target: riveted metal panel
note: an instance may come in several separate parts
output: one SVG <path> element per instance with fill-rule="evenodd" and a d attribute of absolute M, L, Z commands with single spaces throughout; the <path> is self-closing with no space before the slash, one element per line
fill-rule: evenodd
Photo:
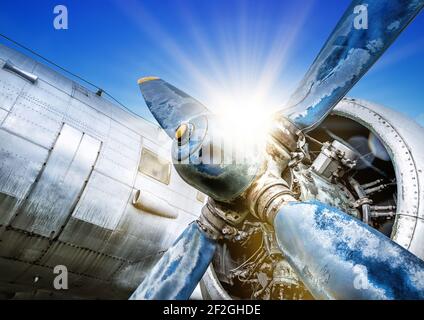
<path fill-rule="evenodd" d="M 22 54 L 19 52 L 1 44 L 0 45 L 0 59 L 2 59 L 6 61 L 9 60 L 15 65 L 27 71 L 32 72 L 33 69 L 36 63 L 34 60 L 27 56 Z"/>
<path fill-rule="evenodd" d="M 39 180 L 27 200 L 19 211 L 19 215 L 12 226 L 46 236 L 51 236 L 57 233 L 70 215 L 82 190 L 95 162 L 100 146 L 99 141 L 75 129 L 65 125 L 52 151 L 46 166 Z"/>
<path fill-rule="evenodd" d="M 139 144 L 140 142 L 141 144 L 141 136 L 137 133 L 122 125 L 115 121 L 111 121 L 111 128 L 110 132 L 109 137 L 114 140 L 120 145 L 122 145 L 130 150 L 135 150 L 134 146 Z"/>
<path fill-rule="evenodd" d="M 114 277 L 113 281 L 115 286 L 120 290 L 128 290 L 131 292 L 133 292 L 157 262 L 162 256 L 164 252 L 158 252 L 154 254 L 147 257 L 141 261 L 130 262 L 123 264 L 119 270 Z"/>
<path fill-rule="evenodd" d="M 58 116 L 48 111 L 44 110 L 33 104 L 29 104 L 20 98 L 4 121 L 2 126 L 6 129 L 30 140 L 47 148 L 51 148 L 61 128 L 61 117 Z"/>
<path fill-rule="evenodd" d="M 125 210 L 125 214 L 120 221 L 116 229 L 112 234 L 105 246 L 103 252 L 111 255 L 123 257 L 130 260 L 139 260 L 145 257 L 167 249 L 175 240 L 188 224 L 196 218 L 181 210 L 175 209 L 178 214 L 178 218 L 172 220 L 136 209 L 133 205 L 128 205 Z"/>
<path fill-rule="evenodd" d="M 61 117 L 65 115 L 69 107 L 70 102 L 71 98 L 68 94 L 60 90 L 46 82 L 40 78 L 35 84 L 27 87 L 22 93 L 20 99 L 25 99 L 30 106 L 35 105 L 41 108 L 51 112 Z"/>
<path fill-rule="evenodd" d="M 72 216 L 75 218 L 100 226 L 107 229 L 115 229 L 124 211 L 124 209 L 129 200 L 131 193 L 131 188 L 119 182 L 96 171 L 94 171 L 80 200 Z"/>
<path fill-rule="evenodd" d="M 118 107 L 109 101 L 108 101 L 106 97 L 100 97 L 94 94 L 92 94 L 92 96 L 87 103 L 95 109 L 100 112 L 104 114 L 110 118 L 112 114 L 112 111 Z"/>
<path fill-rule="evenodd" d="M 27 86 L 20 95 L 10 113 L 3 123 L 3 127 L 46 147 L 51 148 L 62 125 L 64 114 L 69 105 L 70 96 L 40 80 L 34 85 Z"/>
<path fill-rule="evenodd" d="M 33 262 L 37 260 L 49 246 L 49 240 L 45 238 L 37 236 L 30 235 L 26 232 L 18 230 L 7 230 L 2 233 L 0 241 L 0 256 L 7 257 L 28 262 Z"/>
<path fill-rule="evenodd" d="M 422 235 L 424 234 L 424 220 L 420 218 L 419 217 L 416 221 L 416 225 L 414 229 L 414 236 L 409 247 L 409 250 L 413 253 L 419 257 L 424 257 L 424 247 L 422 239 Z"/>
<path fill-rule="evenodd" d="M 140 136 L 129 129 L 113 121 L 112 120 L 109 136 L 105 142 L 104 147 L 100 155 L 98 164 L 95 169 L 109 176 L 130 186 L 133 185 L 137 170 L 140 155 L 141 143 L 141 136 Z"/>
<path fill-rule="evenodd" d="M 43 64 L 37 63 L 32 73 L 36 75 L 41 79 L 52 86 L 65 92 L 69 97 L 72 93 L 73 87 L 73 81 L 65 77 L 64 76 L 48 67 L 44 66 Z"/>
<path fill-rule="evenodd" d="M 62 231 L 60 235 L 59 240 L 65 242 L 70 243 L 96 251 L 102 251 L 103 248 L 109 237 L 112 232 L 112 230 L 102 228 L 102 227 L 71 217 Z"/>
<path fill-rule="evenodd" d="M 85 104 L 80 101 L 73 98 L 65 118 L 65 122 L 69 123 L 80 129 L 85 132 L 87 132 L 103 141 L 107 135 L 109 131 L 110 125 L 110 119 L 103 114 L 90 107 L 90 106 Z"/>
<path fill-rule="evenodd" d="M 1 108 L 0 109 L 0 124 L 1 124 L 7 115 L 8 113 L 9 112 Z"/>
<path fill-rule="evenodd" d="M 36 178 L 48 156 L 48 150 L 40 147 L 28 141 L 6 131 L 0 130 L 0 220 L 0 224 L 4 224 L 8 222 L 10 218 L 16 211 L 18 203 L 23 200 Z"/>
<path fill-rule="evenodd" d="M 49 249 L 45 256 L 40 260 L 40 264 L 52 267 L 52 268 L 57 265 L 65 265 L 70 272 L 87 275 L 99 279 L 108 280 L 119 267 L 122 263 L 122 260 L 86 249 L 68 244 L 59 242 L 55 242 Z"/>
<path fill-rule="evenodd" d="M 13 106 L 22 90 L 26 85 L 28 86 L 32 85 L 25 80 L 9 71 L 0 68 L 0 107 L 6 110 L 10 110 L 12 106 Z"/>
<path fill-rule="evenodd" d="M 9 283 L 14 281 L 21 274 L 27 269 L 30 267 L 30 263 L 21 262 L 11 259 L 0 257 L 0 281 Z"/>
<path fill-rule="evenodd" d="M 125 216 L 121 220 L 116 230 L 114 231 L 102 252 L 116 256 L 120 256 L 130 260 L 138 260 L 146 256 L 154 254 L 158 251 L 165 250 L 172 242 L 173 238 L 171 237 L 177 225 L 173 219 L 171 223 L 162 217 L 141 212 L 131 205 L 126 208 Z M 167 232 L 163 231 L 167 228 Z"/>
<path fill-rule="evenodd" d="M 105 148 L 102 150 L 96 170 L 105 174 L 130 186 L 132 186 L 134 181 L 137 170 L 139 160 L 140 144 L 135 144 L 131 150 L 126 146 L 119 147 L 116 141 L 109 139 L 105 144 Z"/>

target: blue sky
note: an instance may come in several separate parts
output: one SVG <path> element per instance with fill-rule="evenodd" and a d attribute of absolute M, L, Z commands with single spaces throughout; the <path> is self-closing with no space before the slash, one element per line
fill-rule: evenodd
<path fill-rule="evenodd" d="M 199 0 L 144 0 L 90 0 L 48 1 L 2 0 L 0 12 L 0 32 L 22 43 L 66 68 L 99 85 L 137 113 L 148 119 L 152 120 L 139 91 L 136 82 L 139 77 L 147 75 L 157 75 L 199 99 L 212 109 L 222 106 L 242 109 L 245 103 L 252 103 L 262 110 L 271 110 L 283 104 L 311 63 L 350 1 L 346 0 L 259 1 Z M 353 97 L 362 98 L 394 108 L 424 123 L 424 14 L 421 14 L 403 33 L 396 42 L 348 95 Z M 55 30 L 53 26 L 53 7 L 62 3 L 68 7 L 69 30 Z"/>

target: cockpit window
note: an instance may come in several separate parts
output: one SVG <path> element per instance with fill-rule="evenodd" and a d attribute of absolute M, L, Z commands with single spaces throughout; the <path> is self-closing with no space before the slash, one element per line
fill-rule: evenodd
<path fill-rule="evenodd" d="M 153 152 L 145 148 L 143 148 L 141 156 L 141 160 L 139 166 L 139 172 L 140 172 L 161 182 L 165 184 L 169 184 L 170 180 L 171 166 L 170 162 L 160 157 Z"/>

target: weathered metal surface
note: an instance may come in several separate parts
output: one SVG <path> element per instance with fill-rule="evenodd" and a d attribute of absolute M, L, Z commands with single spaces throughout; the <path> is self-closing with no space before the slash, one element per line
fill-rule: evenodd
<path fill-rule="evenodd" d="M 36 81 L 38 82 L 25 88 L 16 101 L 9 114 L 1 125 L 8 130 L 26 138 L 31 141 L 47 148 L 51 148 L 61 128 L 63 120 L 63 114 L 68 106 L 70 100 L 68 96 L 56 89 L 41 81 Z"/>
<path fill-rule="evenodd" d="M 73 217 L 99 226 L 103 228 L 112 230 L 115 229 L 131 196 L 131 188 L 119 182 L 96 171 L 94 171 L 86 187 L 76 208 L 72 215 Z"/>
<path fill-rule="evenodd" d="M 11 49 L 0 45 L 0 124 L 8 126 L 0 131 L 0 287 L 9 292 L 32 290 L 52 290 L 53 264 L 67 264 L 70 277 L 68 296 L 99 297 L 128 297 L 160 255 L 174 240 L 185 226 L 199 214 L 201 205 L 195 198 L 196 191 L 181 181 L 174 169 L 168 186 L 137 172 L 142 145 L 142 135 L 149 138 L 148 148 L 161 155 L 170 155 L 170 139 L 160 128 L 129 113 L 51 69 Z M 175 204 L 179 216 L 170 223 L 166 218 L 155 216 L 130 206 L 135 180 L 140 188 L 161 196 Z M 65 143 L 59 152 L 55 143 L 63 123 L 80 132 L 81 143 L 91 136 L 94 143 L 81 153 L 75 152 L 75 144 Z M 6 60 L 39 78 L 34 84 L 11 72 L 1 69 Z M 96 156 L 102 142 L 101 152 L 86 187 L 81 184 L 82 171 L 90 170 L 94 162 L 84 157 Z M 76 185 L 85 191 L 75 197 Z M 40 278 L 35 285 L 34 279 L 38 274 Z M 47 177 L 54 178 L 49 185 Z"/>
<path fill-rule="evenodd" d="M 0 67 L 0 107 L 4 109 L 9 111 L 16 101 L 19 95 L 25 86 L 31 85 L 26 81 L 18 76 Z M 0 66 L 2 65 L 0 62 Z"/>
<path fill-rule="evenodd" d="M 0 123 L 2 123 L 5 118 L 8 114 L 8 111 L 5 110 L 0 107 Z"/>
<path fill-rule="evenodd" d="M 393 163 L 395 169 L 397 185 L 397 207 L 395 223 L 391 237 L 395 242 L 408 249 L 418 256 L 424 259 L 424 248 L 422 244 L 424 240 L 424 233 L 416 228 L 424 217 L 424 153 L 421 147 L 424 136 L 423 128 L 400 113 L 388 108 L 362 100 L 352 99 L 343 99 L 334 110 L 335 114 L 352 119 L 363 125 L 376 134 L 387 150 Z"/>
<path fill-rule="evenodd" d="M 66 222 L 76 204 L 94 165 L 101 145 L 99 141 L 65 124 L 52 150 L 46 165 L 41 175 L 28 198 L 27 198 L 19 211 L 19 215 L 12 224 L 15 227 L 48 237 L 57 235 Z"/>
<path fill-rule="evenodd" d="M 355 12 L 355 7 L 360 6 L 365 7 L 362 0 L 353 0 L 347 9 L 300 84 L 288 103 L 288 108 L 282 111 L 286 115 L 301 129 L 310 130 L 318 125 L 333 108 L 378 59 L 381 55 L 393 42 L 403 30 L 420 11 L 424 5 L 424 0 L 415 0 L 406 2 L 402 0 L 380 1 L 372 1 L 366 4 L 367 18 L 372 25 L 362 28 L 355 25 L 355 21 L 358 17 L 359 11 Z"/>
<path fill-rule="evenodd" d="M 0 129 L 0 220 L 0 224 L 4 224 L 8 223 L 13 215 L 15 214 L 19 204 L 25 198 L 29 191 L 31 186 L 37 177 L 44 163 L 47 159 L 48 154 L 48 150 L 27 141 L 10 133 Z"/>
<path fill-rule="evenodd" d="M 291 265 L 314 296 L 319 299 L 424 299 L 424 262 L 414 255 L 371 227 L 335 208 L 316 201 L 309 201 L 301 203 L 290 203 L 282 207 L 276 216 L 274 225 L 278 243 Z"/>
<path fill-rule="evenodd" d="M 39 77 L 39 80 L 45 82 L 66 94 L 69 96 L 72 94 L 73 81 L 67 78 L 61 74 L 44 65 L 40 63 L 37 63 L 32 72 Z"/>
<path fill-rule="evenodd" d="M 70 244 L 67 244 L 59 242 L 55 242 L 48 250 L 44 256 L 40 260 L 40 264 L 53 268 L 57 265 L 65 265 L 68 269 L 74 273 L 104 280 L 110 280 L 111 277 L 123 262 L 121 259 L 100 253 Z"/>
<path fill-rule="evenodd" d="M 101 113 L 95 110 L 88 105 L 77 100 L 73 98 L 70 103 L 69 109 L 67 111 L 64 121 L 78 128 L 82 131 L 86 132 L 92 135 L 100 140 L 104 141 L 109 132 L 110 126 L 110 119 Z"/>
<path fill-rule="evenodd" d="M 28 233 L 21 230 L 8 229 L 4 231 L 1 235 L 0 248 L 0 257 L 9 257 L 17 260 L 22 261 L 29 263 L 35 262 L 45 251 L 50 245 L 49 240 L 46 238 L 35 235 L 29 235 Z"/>
<path fill-rule="evenodd" d="M 199 229 L 198 224 L 194 223 L 189 226 L 163 256 L 150 272 L 130 298 L 133 300 L 141 300 L 145 299 L 156 300 L 167 300 L 171 299 L 176 300 L 181 300 L 188 299 L 202 277 L 211 261 L 215 251 L 216 243 L 210 239 Z"/>

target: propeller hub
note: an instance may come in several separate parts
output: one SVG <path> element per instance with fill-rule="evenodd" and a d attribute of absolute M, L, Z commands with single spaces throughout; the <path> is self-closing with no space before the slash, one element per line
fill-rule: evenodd
<path fill-rule="evenodd" d="M 235 133 L 225 127 L 219 117 L 209 114 L 193 117 L 179 126 L 176 130 L 172 148 L 172 156 L 175 168 L 183 180 L 215 200 L 230 203 L 242 194 L 251 184 L 258 174 L 260 168 L 264 162 L 265 146 L 253 143 L 244 137 L 243 133 Z"/>

